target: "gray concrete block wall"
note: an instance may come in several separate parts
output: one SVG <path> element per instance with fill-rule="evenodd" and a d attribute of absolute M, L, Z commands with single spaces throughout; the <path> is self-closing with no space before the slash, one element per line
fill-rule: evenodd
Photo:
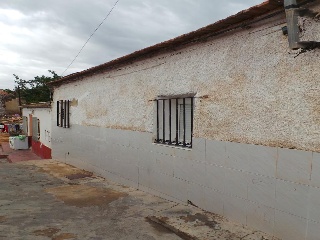
<path fill-rule="evenodd" d="M 137 188 L 173 201 L 186 203 L 188 200 L 203 209 L 223 215 L 229 218 L 284 239 L 297 240 L 314 240 L 319 239 L 320 219 L 320 153 L 229 142 L 224 142 L 201 139 L 194 139 L 192 150 L 152 144 L 152 133 L 148 133 L 74 125 L 69 129 L 55 128 L 53 132 L 53 157 L 96 173 L 118 183 Z"/>

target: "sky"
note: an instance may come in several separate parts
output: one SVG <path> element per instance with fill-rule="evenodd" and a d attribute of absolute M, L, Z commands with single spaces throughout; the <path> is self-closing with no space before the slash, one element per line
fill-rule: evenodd
<path fill-rule="evenodd" d="M 14 89 L 14 73 L 22 79 L 29 80 L 42 75 L 50 76 L 49 70 L 54 70 L 59 76 L 63 73 L 92 33 L 103 20 L 117 0 L 0 0 L 0 89 Z M 252 6 L 260 4 L 263 0 L 139 0 L 120 0 L 113 11 L 93 36 L 72 65 L 64 74 L 65 75 L 84 70 L 136 51 L 170 39 L 213 23 Z"/>

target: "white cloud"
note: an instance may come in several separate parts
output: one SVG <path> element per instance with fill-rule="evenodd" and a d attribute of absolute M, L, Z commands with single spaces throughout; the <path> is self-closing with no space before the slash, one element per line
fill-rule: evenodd
<path fill-rule="evenodd" d="M 5 18 L 8 22 L 8 20 L 11 21 L 18 21 L 24 19 L 26 16 L 24 14 L 17 10 L 11 9 L 0 9 L 0 20 L 4 19 Z"/>

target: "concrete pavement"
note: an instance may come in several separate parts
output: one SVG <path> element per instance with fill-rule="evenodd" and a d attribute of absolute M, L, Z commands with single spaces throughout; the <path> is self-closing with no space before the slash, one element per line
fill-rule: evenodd
<path fill-rule="evenodd" d="M 40 160 L 41 158 L 34 153 L 33 153 L 31 149 L 15 150 L 11 149 L 8 142 L 1 142 L 0 145 L 0 156 L 6 156 L 9 162 L 15 163 L 16 162 L 34 160 Z"/>
<path fill-rule="evenodd" d="M 74 239 L 139 239 L 143 240 L 162 239 L 170 240 L 181 239 L 258 240 L 274 239 L 263 233 L 246 228 L 231 222 L 217 215 L 205 212 L 193 206 L 170 202 L 135 189 L 122 186 L 99 177 L 85 171 L 66 164 L 51 160 L 27 161 L 16 163 L 10 163 L 0 158 L 0 239 L 44 240 L 49 239 L 53 240 Z"/>

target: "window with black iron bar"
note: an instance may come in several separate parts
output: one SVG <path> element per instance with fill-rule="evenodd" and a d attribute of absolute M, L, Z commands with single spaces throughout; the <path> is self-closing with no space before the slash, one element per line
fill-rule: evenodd
<path fill-rule="evenodd" d="M 68 100 L 59 100 L 61 101 L 57 101 L 57 126 L 60 127 L 66 128 L 70 128 L 70 101 Z"/>
<path fill-rule="evenodd" d="M 181 98 L 160 98 L 155 100 L 156 102 L 156 136 L 155 143 L 180 146 L 181 147 L 192 148 L 193 121 L 194 99 L 193 97 L 185 97 Z"/>

